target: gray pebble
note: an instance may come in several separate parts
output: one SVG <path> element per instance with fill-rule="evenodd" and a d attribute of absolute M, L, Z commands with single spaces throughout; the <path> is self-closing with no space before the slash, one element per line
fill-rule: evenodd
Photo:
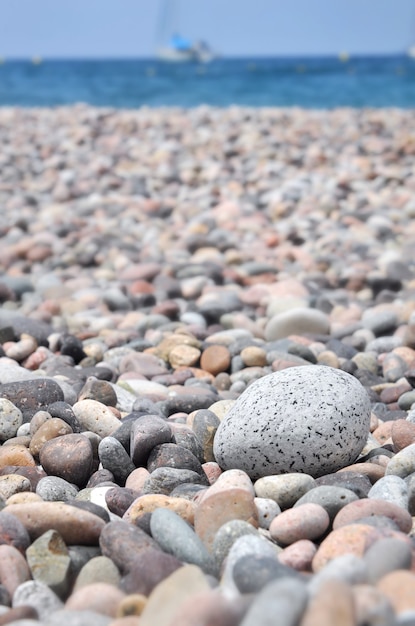
<path fill-rule="evenodd" d="M 366 584 L 368 581 L 368 567 L 364 560 L 353 554 L 345 554 L 331 560 L 320 570 L 315 574 L 309 583 L 310 594 L 313 594 L 317 592 L 323 582 L 334 578 L 350 584 Z"/>
<path fill-rule="evenodd" d="M 98 446 L 98 456 L 103 468 L 108 470 L 113 474 L 115 481 L 120 483 L 120 485 L 124 485 L 127 478 L 135 468 L 135 466 L 127 452 L 120 442 L 115 437 L 107 436 L 101 440 Z"/>
<path fill-rule="evenodd" d="M 366 475 L 351 471 L 346 471 L 342 472 L 337 472 L 320 477 L 315 480 L 315 486 L 320 486 L 324 485 L 336 487 L 341 487 L 354 492 L 358 498 L 366 498 L 371 488 L 372 484 Z"/>
<path fill-rule="evenodd" d="M 381 336 L 383 337 L 378 337 L 371 341 L 366 345 L 366 351 L 370 352 L 374 352 L 378 354 L 392 352 L 396 348 L 402 345 L 402 340 L 400 337 L 392 336 Z"/>
<path fill-rule="evenodd" d="M 13 596 L 12 605 L 14 607 L 29 605 L 33 607 L 37 612 L 40 620 L 47 618 L 53 613 L 64 607 L 63 603 L 53 591 L 46 585 L 37 581 L 28 581 L 18 586 Z"/>
<path fill-rule="evenodd" d="M 365 553 L 363 559 L 367 566 L 368 572 L 368 579 L 371 584 L 374 584 L 387 574 L 395 570 L 411 570 L 412 554 L 411 546 L 404 541 L 399 539 L 389 538 L 381 538 L 368 548 Z"/>
<path fill-rule="evenodd" d="M 196 534 L 189 524 L 178 515 L 169 509 L 163 508 L 158 508 L 152 513 L 150 521 L 150 527 L 152 536 L 162 548 L 166 552 L 174 556 L 181 561 L 197 565 L 207 574 L 213 574 L 215 570 L 212 558 L 201 540 Z"/>
<path fill-rule="evenodd" d="M 404 479 L 396 475 L 391 474 L 383 477 L 376 481 L 368 493 L 368 498 L 371 498 L 385 500 L 406 509 L 408 508 L 408 486 Z"/>
<path fill-rule="evenodd" d="M 252 535 L 258 537 L 258 531 L 250 524 L 242 520 L 235 519 L 223 524 L 216 533 L 212 547 L 212 553 L 216 562 L 216 566 L 219 571 L 232 546 L 238 538 L 247 535 Z"/>
<path fill-rule="evenodd" d="M 370 309 L 364 312 L 361 319 L 364 327 L 372 331 L 377 337 L 391 333 L 395 330 L 399 322 L 397 314 L 393 311 L 374 311 Z"/>
<path fill-rule="evenodd" d="M 234 566 L 242 557 L 249 556 L 276 558 L 280 549 L 275 545 L 266 539 L 258 535 L 248 535 L 241 536 L 235 541 L 230 549 L 224 564 L 221 580 L 221 587 L 225 595 L 229 597 L 234 597 L 239 596 L 239 591 L 235 583 L 233 575 Z"/>
<path fill-rule="evenodd" d="M 67 501 L 75 498 L 79 491 L 78 487 L 57 476 L 48 476 L 41 478 L 37 484 L 36 493 L 46 501 Z"/>
<path fill-rule="evenodd" d="M 200 473 L 191 470 L 166 467 L 159 467 L 153 471 L 145 482 L 142 490 L 143 494 L 155 493 L 168 495 L 180 485 L 188 483 L 195 484 L 202 484 L 206 487 L 206 480 L 204 480 Z"/>
<path fill-rule="evenodd" d="M 242 621 L 239 626 L 275 626 L 276 621 L 276 616 L 278 616 L 278 626 L 296 626 L 298 625 L 307 605 L 308 595 L 306 586 L 302 581 L 291 578 L 281 578 L 265 586 L 263 590 L 256 596 Z"/>
<path fill-rule="evenodd" d="M 233 578 L 237 588 L 242 594 L 253 593 L 257 593 L 263 589 L 267 584 L 278 578 L 289 577 L 297 578 L 301 576 L 297 571 L 281 563 L 276 556 L 272 557 L 254 554 L 250 554 L 242 557 L 237 560 L 233 568 Z"/>
<path fill-rule="evenodd" d="M 306 503 L 313 503 L 318 504 L 324 508 L 329 515 L 332 522 L 339 510 L 351 502 L 359 499 L 357 495 L 351 490 L 340 487 L 322 485 L 315 487 L 302 496 L 293 506 L 296 507 Z"/>
<path fill-rule="evenodd" d="M 154 447 L 161 444 L 170 442 L 172 438 L 172 433 L 171 428 L 167 421 L 156 415 L 145 415 L 134 421 L 131 430 L 131 449 L 130 454 L 133 462 L 136 467 L 145 466 L 149 456 Z"/>

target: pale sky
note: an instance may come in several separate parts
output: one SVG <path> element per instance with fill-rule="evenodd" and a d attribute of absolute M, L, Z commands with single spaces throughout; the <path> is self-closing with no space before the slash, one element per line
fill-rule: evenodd
<path fill-rule="evenodd" d="M 415 0 L 175 0 L 176 14 L 181 34 L 193 39 L 205 38 L 217 52 L 224 56 L 335 54 L 344 51 L 354 54 L 400 53 L 415 42 Z M 0 56 L 8 58 L 25 58 L 39 55 L 45 58 L 111 58 L 152 56 L 156 47 L 162 2 L 158 0 L 0 0 Z"/>

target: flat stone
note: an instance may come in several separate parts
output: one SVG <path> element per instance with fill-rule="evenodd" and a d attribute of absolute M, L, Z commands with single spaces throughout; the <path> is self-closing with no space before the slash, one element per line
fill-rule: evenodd
<path fill-rule="evenodd" d="M 24 417 L 31 417 L 37 410 L 44 409 L 51 403 L 64 400 L 64 395 L 62 390 L 56 381 L 50 378 L 38 378 L 35 380 L 29 380 L 7 383 L 0 385 L 0 397 L 8 399 L 12 404 L 20 410 Z"/>
<path fill-rule="evenodd" d="M 214 453 L 216 460 L 223 469 L 239 468 L 245 470 L 254 479 L 269 475 L 297 471 L 306 473 L 316 477 L 339 469 L 353 462 L 365 445 L 369 433 L 370 415 L 370 401 L 365 389 L 355 378 L 345 372 L 324 366 L 313 365 L 289 369 L 266 376 L 252 383 L 239 398 L 219 426 L 214 440 Z"/>
<path fill-rule="evenodd" d="M 305 333 L 314 334 L 329 334 L 330 326 L 330 322 L 327 315 L 315 309 L 298 308 L 282 312 L 275 315 L 269 320 L 265 329 L 265 337 L 266 341 L 273 341 L 293 335 L 301 335 Z"/>
<path fill-rule="evenodd" d="M 7 512 L 17 517 L 26 528 L 32 540 L 40 536 L 45 532 L 54 528 L 59 533 L 66 544 L 97 545 L 102 530 L 105 525 L 104 521 L 98 517 L 86 511 L 79 510 L 60 502 L 29 502 L 22 504 L 15 504 L 7 506 Z"/>
<path fill-rule="evenodd" d="M 380 537 L 379 532 L 373 527 L 363 523 L 354 523 L 334 529 L 321 543 L 313 559 L 312 566 L 313 572 L 318 572 L 324 568 L 329 562 L 343 555 L 353 555 L 358 557 L 362 557 L 368 546 Z"/>

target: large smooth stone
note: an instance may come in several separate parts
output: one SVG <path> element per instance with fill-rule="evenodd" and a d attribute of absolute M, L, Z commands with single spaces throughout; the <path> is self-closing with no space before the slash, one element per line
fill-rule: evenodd
<path fill-rule="evenodd" d="M 251 384 L 236 401 L 219 426 L 214 439 L 214 455 L 221 468 L 226 470 L 236 468 L 244 470 L 253 480 L 264 476 L 292 472 L 303 472 L 315 477 L 334 472 L 354 462 L 365 445 L 368 436 L 371 410 L 369 396 L 359 381 L 345 372 L 326 366 L 311 365 L 291 368 L 265 376 Z"/>

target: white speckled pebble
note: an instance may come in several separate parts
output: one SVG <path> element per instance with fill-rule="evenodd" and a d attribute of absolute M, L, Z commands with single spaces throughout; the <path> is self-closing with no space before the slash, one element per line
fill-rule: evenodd
<path fill-rule="evenodd" d="M 256 497 L 254 500 L 258 515 L 258 521 L 259 527 L 265 529 L 269 529 L 270 524 L 275 517 L 281 513 L 281 509 L 277 503 L 273 500 L 268 498 L 260 498 Z"/>
<path fill-rule="evenodd" d="M 326 366 L 311 365 L 291 368 L 265 376 L 251 384 L 241 395 L 219 425 L 214 442 L 214 454 L 217 462 L 223 469 L 240 468 L 254 479 L 273 474 L 292 472 L 304 472 L 316 477 L 333 472 L 354 462 L 365 444 L 369 433 L 371 407 L 368 394 L 359 381 L 348 373 Z"/>

